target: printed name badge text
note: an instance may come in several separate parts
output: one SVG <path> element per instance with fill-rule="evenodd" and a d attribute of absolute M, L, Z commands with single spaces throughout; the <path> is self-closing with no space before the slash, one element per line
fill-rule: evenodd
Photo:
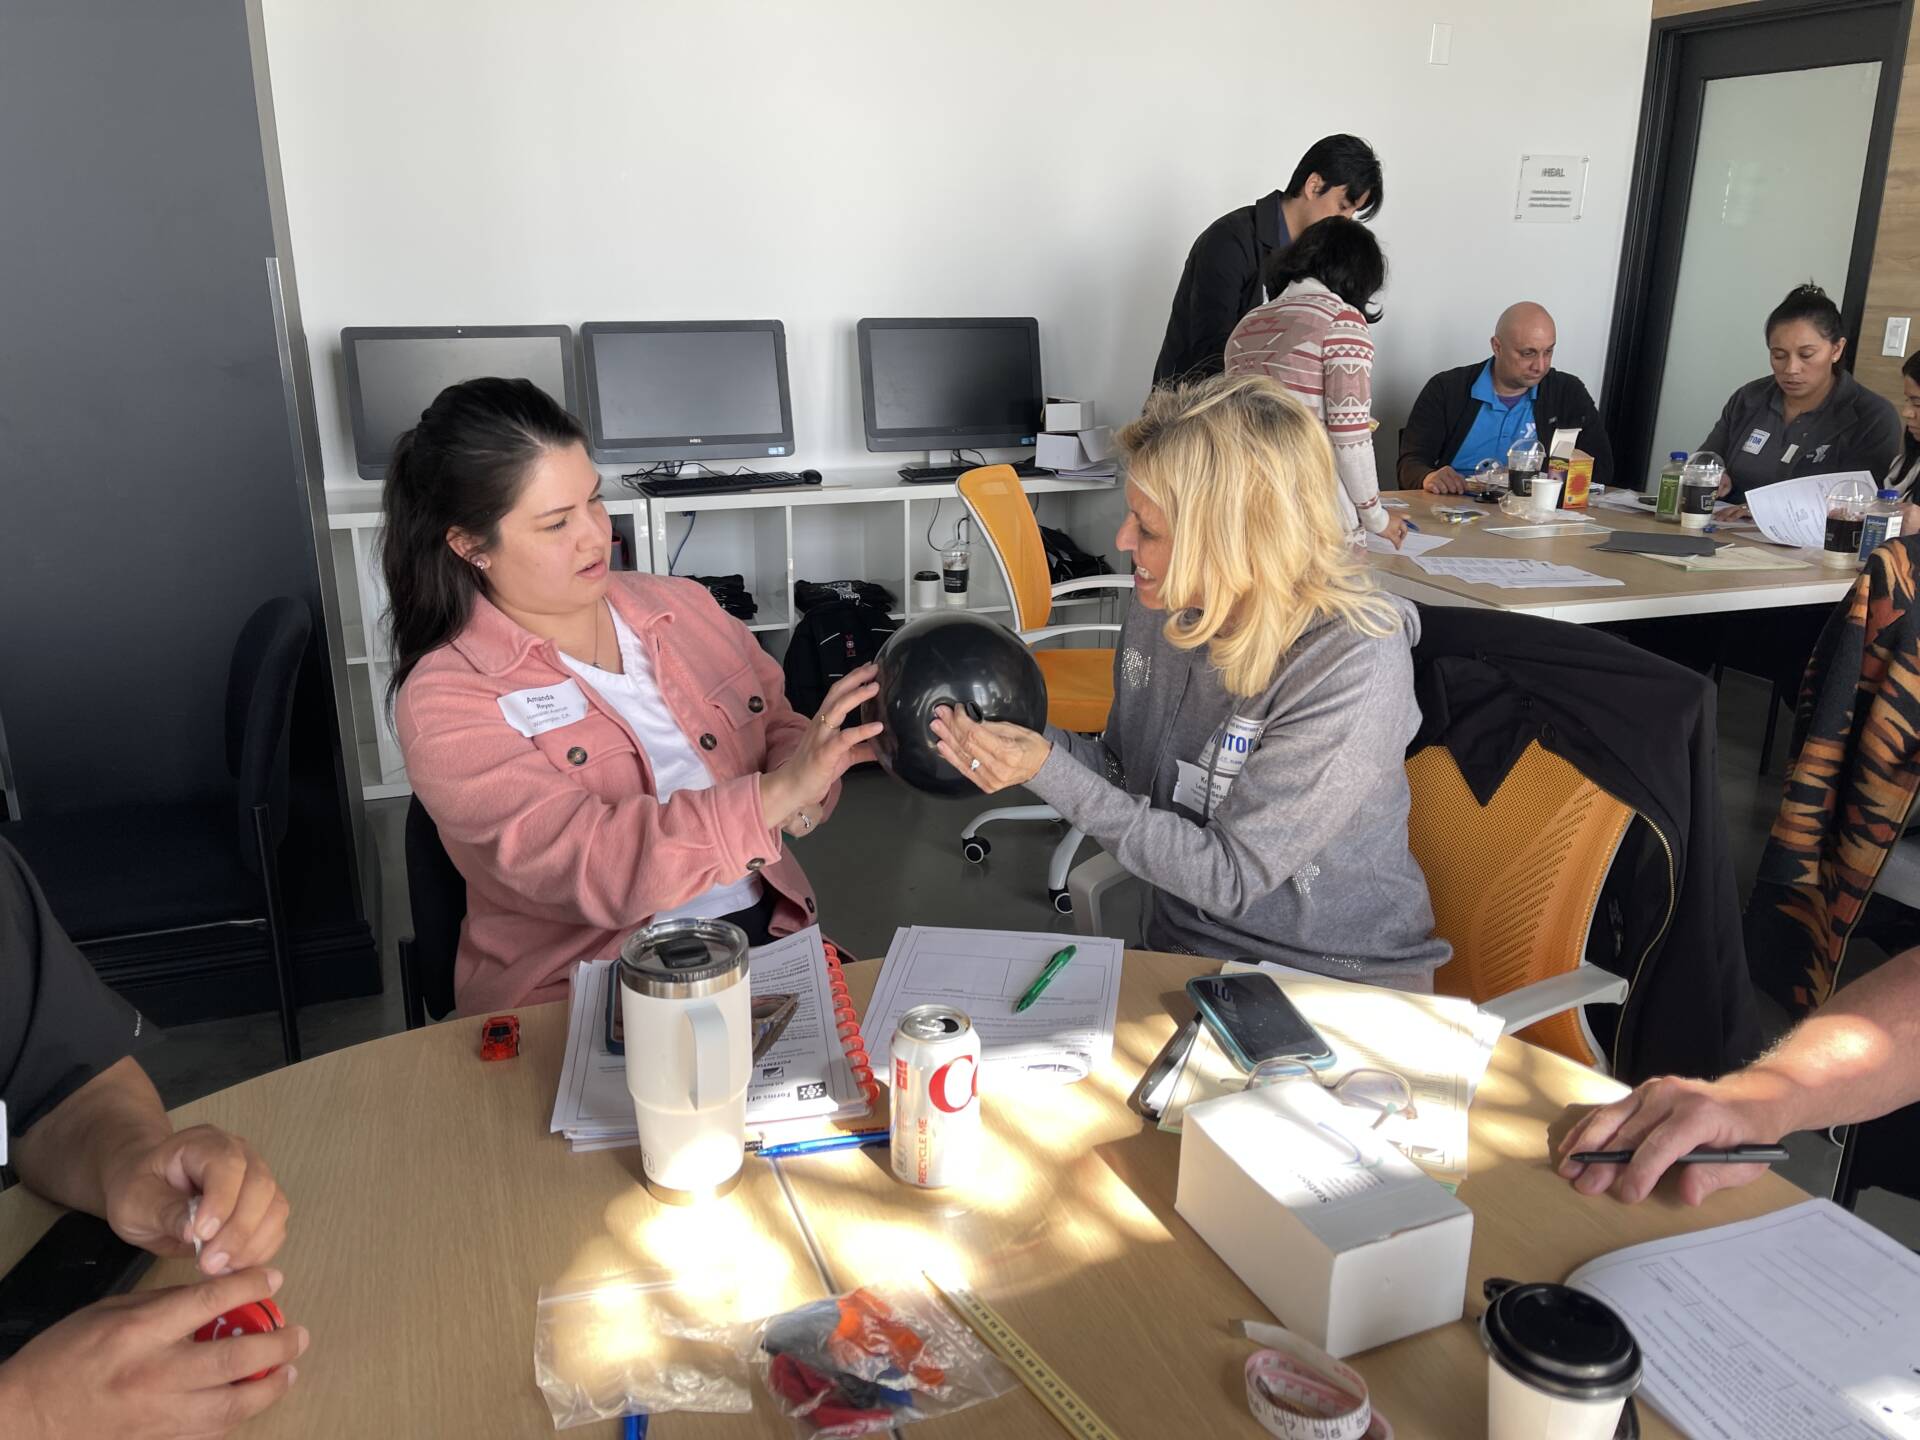
<path fill-rule="evenodd" d="M 528 738 L 585 718 L 590 706 L 577 681 L 569 679 L 554 685 L 521 690 L 500 696 L 497 703 L 508 724 Z"/>
<path fill-rule="evenodd" d="M 1237 776 L 1216 773 L 1212 776 L 1210 786 L 1208 772 L 1203 767 L 1180 759 L 1176 762 L 1177 776 L 1172 798 L 1174 803 L 1204 817 L 1211 815 L 1213 809 L 1225 800 Z"/>
<path fill-rule="evenodd" d="M 1770 432 L 1762 429 L 1755 429 L 1748 436 L 1742 447 L 1744 452 L 1750 454 L 1758 454 L 1770 438 Z"/>

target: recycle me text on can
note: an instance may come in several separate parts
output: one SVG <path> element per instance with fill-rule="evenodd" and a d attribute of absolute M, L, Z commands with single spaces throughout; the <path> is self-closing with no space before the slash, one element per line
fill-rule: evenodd
<path fill-rule="evenodd" d="M 981 1058 L 981 1040 L 966 1013 L 949 1006 L 930 1004 L 913 1008 L 903 1015 L 892 1041 L 893 1066 L 891 1160 L 894 1175 L 905 1183 L 926 1188 L 945 1187 L 967 1176 L 977 1161 L 981 1127 L 977 1077 Z"/>

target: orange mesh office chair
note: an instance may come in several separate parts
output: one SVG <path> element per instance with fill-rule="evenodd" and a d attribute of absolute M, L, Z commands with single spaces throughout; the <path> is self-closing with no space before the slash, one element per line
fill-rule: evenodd
<path fill-rule="evenodd" d="M 1132 576 L 1101 576 L 1053 584 L 1039 527 L 1030 501 L 1013 469 L 1005 464 L 967 470 L 957 481 L 959 494 L 993 554 L 1014 607 L 1015 629 L 1032 651 L 1047 684 L 1049 722 L 1064 729 L 1090 733 L 1103 730 L 1113 700 L 1113 648 L 1033 648 L 1063 635 L 1093 632 L 1119 633 L 1120 624 L 1109 622 L 1050 625 L 1054 602 L 1065 596 L 1100 590 L 1132 590 Z M 979 815 L 961 832 L 963 854 L 976 864 L 985 860 L 991 844 L 977 833 L 983 825 L 996 820 L 1059 820 L 1058 812 L 1046 805 L 996 807 Z M 1066 877 L 1085 834 L 1071 827 L 1049 858 L 1048 891 L 1057 911 L 1072 911 Z"/>
<path fill-rule="evenodd" d="M 1466 997 L 1504 1017 L 1509 1032 L 1589 1066 L 1606 1067 L 1579 1007 L 1589 1003 L 1624 1000 L 1628 984 L 1582 959 L 1599 892 L 1634 812 L 1581 775 L 1570 763 L 1531 742 L 1486 805 L 1480 806 L 1444 745 L 1427 746 L 1405 762 L 1412 795 L 1408 843 L 1427 878 L 1437 932 L 1452 944 L 1455 956 L 1434 975 L 1436 992 Z"/>

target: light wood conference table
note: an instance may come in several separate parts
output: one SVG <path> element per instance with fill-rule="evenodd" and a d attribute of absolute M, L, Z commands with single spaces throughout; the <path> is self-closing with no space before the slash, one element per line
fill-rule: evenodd
<path fill-rule="evenodd" d="M 1240 1368 L 1253 1347 L 1226 1334 L 1228 1320 L 1267 1313 L 1173 1210 L 1179 1143 L 1130 1112 L 1125 1099 L 1174 1027 L 1184 979 L 1213 965 L 1191 958 L 1128 952 L 1113 1060 L 1081 1084 L 985 1101 L 987 1145 L 970 1183 L 931 1193 L 895 1183 L 880 1148 L 768 1163 L 752 1159 L 735 1195 L 702 1210 L 657 1206 L 638 1184 L 635 1149 L 574 1155 L 547 1129 L 564 1041 L 564 1006 L 523 1008 L 521 1059 L 482 1065 L 471 1019 L 381 1039 L 248 1082 L 175 1112 L 180 1124 L 211 1120 L 250 1137 L 274 1165 L 293 1201 L 282 1297 L 288 1315 L 314 1333 L 298 1386 L 244 1435 L 534 1436 L 552 1431 L 531 1371 L 536 1294 L 563 1278 L 655 1263 L 686 1271 L 721 1263 L 753 1274 L 735 1298 L 745 1319 L 844 1288 L 935 1267 L 961 1273 L 1122 1436 L 1264 1436 L 1246 1410 Z M 1765 1213 L 1805 1197 L 1772 1175 L 1690 1211 L 1664 1195 L 1637 1207 L 1577 1196 L 1545 1165 L 1546 1129 L 1566 1105 L 1611 1098 L 1615 1083 L 1511 1038 L 1501 1042 L 1471 1113 L 1471 1174 L 1460 1195 L 1476 1213 L 1467 1314 L 1478 1315 L 1478 1285 L 1489 1274 L 1549 1280 L 1621 1246 Z M 1405 1440 L 1485 1435 L 1485 1361 L 1470 1319 L 1356 1357 L 1379 1406 Z M 911 1437 L 1053 1437 L 1062 1433 L 1036 1400 L 1023 1391 L 910 1430 Z M 660 1415 L 655 1437 L 788 1436 L 760 1395 L 751 1416 Z M 19 1189 L 0 1196 L 0 1269 L 13 1263 L 57 1212 Z M 879 965 L 848 966 L 854 997 L 864 1006 Z M 187 1266 L 163 1261 L 144 1284 L 183 1280 Z M 1675 1433 L 1643 1410 L 1646 1435 Z"/>
<path fill-rule="evenodd" d="M 1383 501 L 1408 503 L 1393 512 L 1414 522 L 1422 536 L 1447 538 L 1449 544 L 1429 552 L 1430 558 L 1497 558 L 1550 561 L 1623 581 L 1622 586 L 1539 589 L 1500 588 L 1427 573 L 1406 555 L 1371 555 L 1374 572 L 1385 589 L 1423 604 L 1492 608 L 1580 623 L 1597 623 L 1832 603 L 1848 592 L 1857 574 L 1856 568 L 1836 569 L 1822 564 L 1816 551 L 1764 546 L 1753 531 L 1716 532 L 1713 538 L 1761 548 L 1806 563 L 1803 569 L 1711 573 L 1691 572 L 1642 555 L 1596 552 L 1592 547 L 1608 538 L 1600 534 L 1579 534 L 1547 539 L 1517 539 L 1486 533 L 1494 527 L 1518 527 L 1530 522 L 1506 515 L 1498 505 L 1416 491 L 1384 491 Z M 1657 521 L 1650 510 L 1633 512 L 1594 503 L 1585 517 L 1608 529 L 1679 534 L 1681 528 Z M 1469 508 L 1485 513 L 1480 521 L 1454 525 L 1435 513 L 1441 507 Z"/>

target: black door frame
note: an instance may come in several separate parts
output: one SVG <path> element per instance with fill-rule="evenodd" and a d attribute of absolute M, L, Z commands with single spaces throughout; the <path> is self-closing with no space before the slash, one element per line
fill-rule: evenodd
<path fill-rule="evenodd" d="M 1851 372 L 1859 352 L 1867 284 L 1876 239 L 1914 0 L 1756 0 L 1750 3 L 1667 17 L 1653 23 L 1603 383 L 1602 413 L 1614 445 L 1616 475 L 1644 477 L 1649 471 L 1653 413 L 1664 375 L 1665 354 L 1644 363 L 1644 387 L 1631 384 L 1630 375 L 1651 339 L 1669 333 L 1673 308 L 1672 296 L 1654 296 L 1656 243 L 1665 233 L 1684 234 L 1685 200 L 1674 215 L 1663 196 L 1667 174 L 1661 162 L 1676 138 L 1683 41 L 1703 33 L 1757 23 L 1877 9 L 1896 11 L 1895 53 L 1874 56 L 1882 65 L 1841 312 L 1848 342 L 1844 365 Z M 1690 174 L 1698 137 L 1688 137 L 1684 157 Z"/>

